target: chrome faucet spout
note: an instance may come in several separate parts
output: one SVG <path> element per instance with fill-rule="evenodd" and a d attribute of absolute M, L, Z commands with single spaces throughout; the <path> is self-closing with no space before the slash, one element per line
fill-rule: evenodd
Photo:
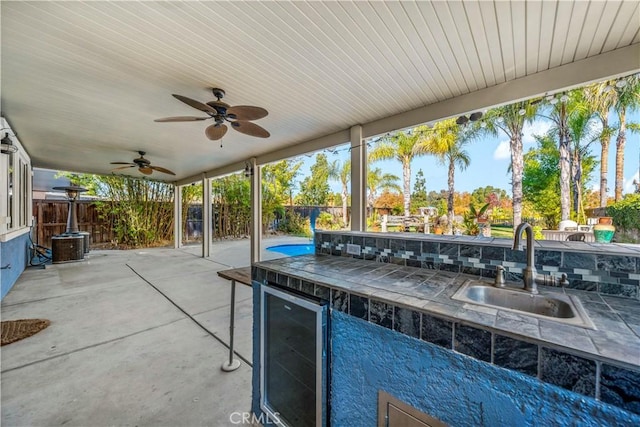
<path fill-rule="evenodd" d="M 537 280 L 537 272 L 535 266 L 534 241 L 534 235 L 532 227 L 529 223 L 522 223 L 516 228 L 514 239 L 513 250 L 522 250 L 522 234 L 525 233 L 527 241 L 526 249 L 527 253 L 527 265 L 523 272 L 524 290 L 528 291 L 534 294 L 538 293 L 536 278 Z"/>

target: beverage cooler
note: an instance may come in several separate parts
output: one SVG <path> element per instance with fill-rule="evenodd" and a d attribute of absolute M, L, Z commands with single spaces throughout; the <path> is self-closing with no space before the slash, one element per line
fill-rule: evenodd
<path fill-rule="evenodd" d="M 303 294 L 294 294 L 291 290 L 279 288 L 272 285 L 262 285 L 260 293 L 260 358 L 261 364 L 260 373 L 261 409 L 275 425 L 293 427 L 311 427 L 328 425 L 328 302 Z"/>

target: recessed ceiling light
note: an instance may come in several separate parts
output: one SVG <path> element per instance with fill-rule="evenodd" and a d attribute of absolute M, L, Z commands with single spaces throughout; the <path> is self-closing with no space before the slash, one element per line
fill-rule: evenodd
<path fill-rule="evenodd" d="M 520 116 L 524 116 L 526 114 L 526 110 L 524 109 L 520 109 L 518 112 L 518 113 Z"/>
<path fill-rule="evenodd" d="M 560 99 L 560 101 L 564 103 L 568 101 L 569 99 L 568 95 L 564 94 L 566 95 L 563 95 Z"/>

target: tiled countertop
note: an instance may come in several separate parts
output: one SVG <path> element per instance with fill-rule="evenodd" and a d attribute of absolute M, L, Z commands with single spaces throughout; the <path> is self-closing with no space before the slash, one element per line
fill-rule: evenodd
<path fill-rule="evenodd" d="M 411 240 L 421 241 L 426 240 L 435 242 L 471 244 L 482 245 L 501 246 L 507 248 L 513 247 L 513 239 L 477 236 L 459 235 L 442 235 L 410 233 L 389 233 L 357 232 L 349 231 L 348 235 L 366 237 Z M 640 256 L 640 245 L 634 244 L 567 241 L 541 240 L 535 240 L 535 245 L 536 250 L 554 250 L 577 251 L 591 253 L 618 255 Z M 344 232 L 336 231 L 322 231 L 323 234 L 344 234 Z"/>
<path fill-rule="evenodd" d="M 402 266 L 344 257 L 317 255 L 307 255 L 261 262 L 254 265 L 263 269 L 337 290 L 429 314 L 470 326 L 477 326 L 522 340 L 597 360 L 636 370 L 640 370 L 640 305 L 637 300 L 604 296 L 595 293 L 568 289 L 540 287 L 541 293 L 561 292 L 578 297 L 596 329 L 589 329 L 565 324 L 535 316 L 462 302 L 451 298 L 458 288 L 468 280 L 482 281 L 491 284 L 491 280 L 459 273 Z M 507 286 L 521 288 L 523 283 L 509 282 Z M 574 242 L 561 242 L 566 245 Z"/>

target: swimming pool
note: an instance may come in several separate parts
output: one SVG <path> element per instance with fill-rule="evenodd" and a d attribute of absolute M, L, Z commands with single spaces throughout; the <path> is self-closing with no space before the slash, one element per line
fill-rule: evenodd
<path fill-rule="evenodd" d="M 281 253 L 290 256 L 302 255 L 315 253 L 314 245 L 310 244 L 286 244 L 282 245 L 278 245 L 267 247 L 266 250 Z"/>

